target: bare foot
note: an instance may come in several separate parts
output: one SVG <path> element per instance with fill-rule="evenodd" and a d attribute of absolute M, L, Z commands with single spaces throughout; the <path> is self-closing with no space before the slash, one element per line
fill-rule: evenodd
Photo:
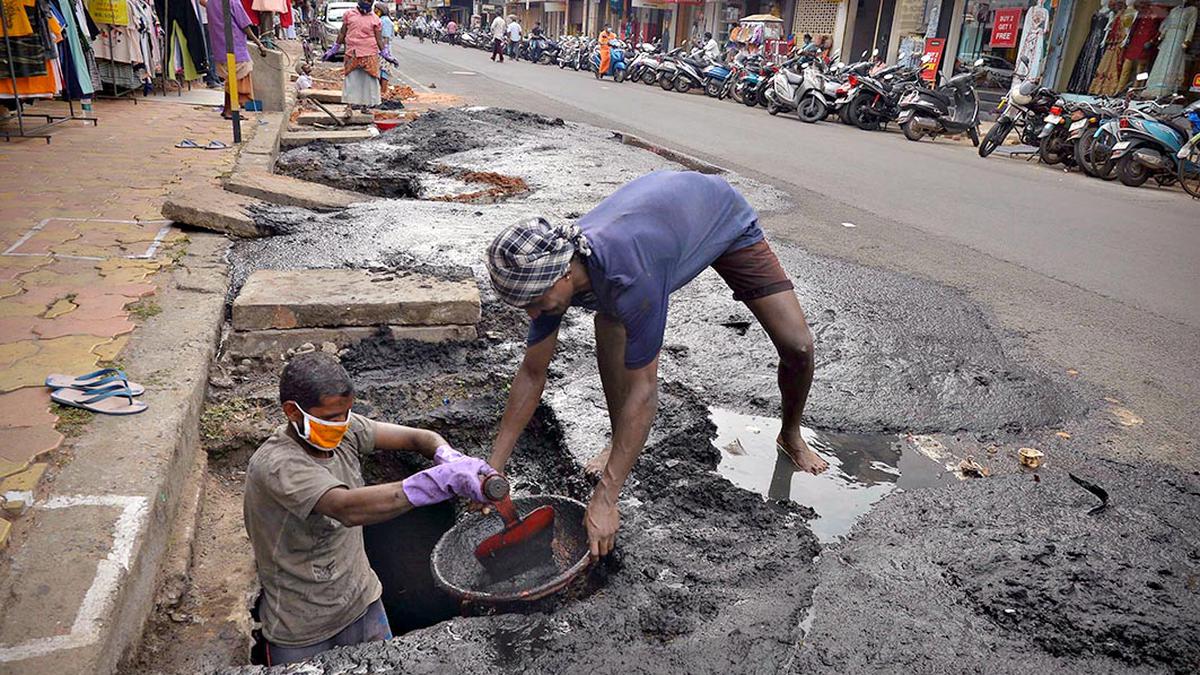
<path fill-rule="evenodd" d="M 584 471 L 587 476 L 595 480 L 599 480 L 602 476 L 609 459 L 611 452 L 611 445 L 607 445 L 603 450 L 588 461 L 584 466 Z"/>
<path fill-rule="evenodd" d="M 777 449 L 790 459 L 798 471 L 804 471 L 817 475 L 828 469 L 828 463 L 809 448 L 802 438 L 798 437 L 790 443 L 786 443 L 782 437 L 777 437 Z"/>

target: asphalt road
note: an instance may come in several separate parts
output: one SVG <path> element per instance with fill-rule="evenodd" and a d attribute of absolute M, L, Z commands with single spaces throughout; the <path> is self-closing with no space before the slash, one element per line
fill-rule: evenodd
<path fill-rule="evenodd" d="M 392 51 L 401 61 L 402 79 L 477 103 L 524 109 L 629 132 L 774 184 L 792 195 L 795 211 L 763 217 L 771 236 L 788 238 L 813 252 L 931 279 L 968 293 L 999 325 L 1024 337 L 1032 355 L 1052 367 L 1075 372 L 1144 421 L 1123 427 L 1104 445 L 1109 454 L 1134 457 L 1151 456 L 1188 467 L 1200 466 L 1192 452 L 1200 425 L 1194 417 L 1194 402 L 1200 398 L 1200 301 L 1200 204 L 1177 190 L 1130 188 L 1003 156 L 980 159 L 969 144 L 945 140 L 911 143 L 898 133 L 868 133 L 833 123 L 808 124 L 697 94 L 683 95 L 633 83 L 598 82 L 590 75 L 522 62 L 492 63 L 486 52 L 406 40 L 395 40 Z"/>

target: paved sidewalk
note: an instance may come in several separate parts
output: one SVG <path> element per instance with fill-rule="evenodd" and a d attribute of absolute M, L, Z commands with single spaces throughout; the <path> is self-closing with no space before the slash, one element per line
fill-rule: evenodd
<path fill-rule="evenodd" d="M 185 246 L 181 233 L 162 220 L 160 205 L 168 190 L 211 182 L 233 166 L 236 150 L 177 149 L 173 145 L 187 137 L 203 145 L 214 139 L 233 145 L 228 124 L 208 107 L 151 98 L 137 101 L 96 101 L 94 115 L 100 119 L 98 127 L 72 122 L 54 129 L 50 145 L 36 138 L 0 144 L 0 309 L 0 482 L 0 496 L 10 490 L 29 490 L 49 467 L 50 476 L 66 461 L 70 442 L 61 432 L 85 433 L 89 414 L 72 411 L 67 428 L 59 424 L 60 408 L 50 405 L 49 392 L 42 384 L 48 373 L 86 374 L 100 366 L 120 364 L 120 352 L 140 319 L 156 314 L 154 274 Z M 10 503 L 0 515 L 0 547 L 20 545 L 19 504 Z M 43 103 L 35 107 L 41 112 L 61 104 Z"/>

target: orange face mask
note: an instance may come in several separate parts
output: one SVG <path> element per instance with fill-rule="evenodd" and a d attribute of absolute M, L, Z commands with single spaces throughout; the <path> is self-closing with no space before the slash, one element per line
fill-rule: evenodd
<path fill-rule="evenodd" d="M 303 414 L 303 427 L 297 426 L 297 430 L 301 437 L 316 448 L 328 451 L 335 449 L 340 443 L 349 428 L 349 418 L 342 422 L 333 422 L 313 417 L 297 405 L 297 409 Z"/>

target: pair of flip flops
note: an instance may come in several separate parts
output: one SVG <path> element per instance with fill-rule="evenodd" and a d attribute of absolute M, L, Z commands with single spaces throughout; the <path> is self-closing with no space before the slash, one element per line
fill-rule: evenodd
<path fill-rule="evenodd" d="M 82 409 L 97 413 L 111 415 L 129 415 L 144 412 L 148 407 L 146 403 L 133 400 L 145 392 L 144 386 L 133 382 L 129 382 L 124 372 L 111 368 L 105 368 L 84 375 L 76 376 L 60 374 L 50 374 L 44 384 L 52 389 L 51 400 L 58 404 Z"/>
<path fill-rule="evenodd" d="M 196 149 L 217 150 L 228 149 L 230 146 L 219 140 L 212 140 L 206 145 L 201 145 L 191 139 L 184 139 L 175 145 L 176 148 L 187 149 Z"/>

